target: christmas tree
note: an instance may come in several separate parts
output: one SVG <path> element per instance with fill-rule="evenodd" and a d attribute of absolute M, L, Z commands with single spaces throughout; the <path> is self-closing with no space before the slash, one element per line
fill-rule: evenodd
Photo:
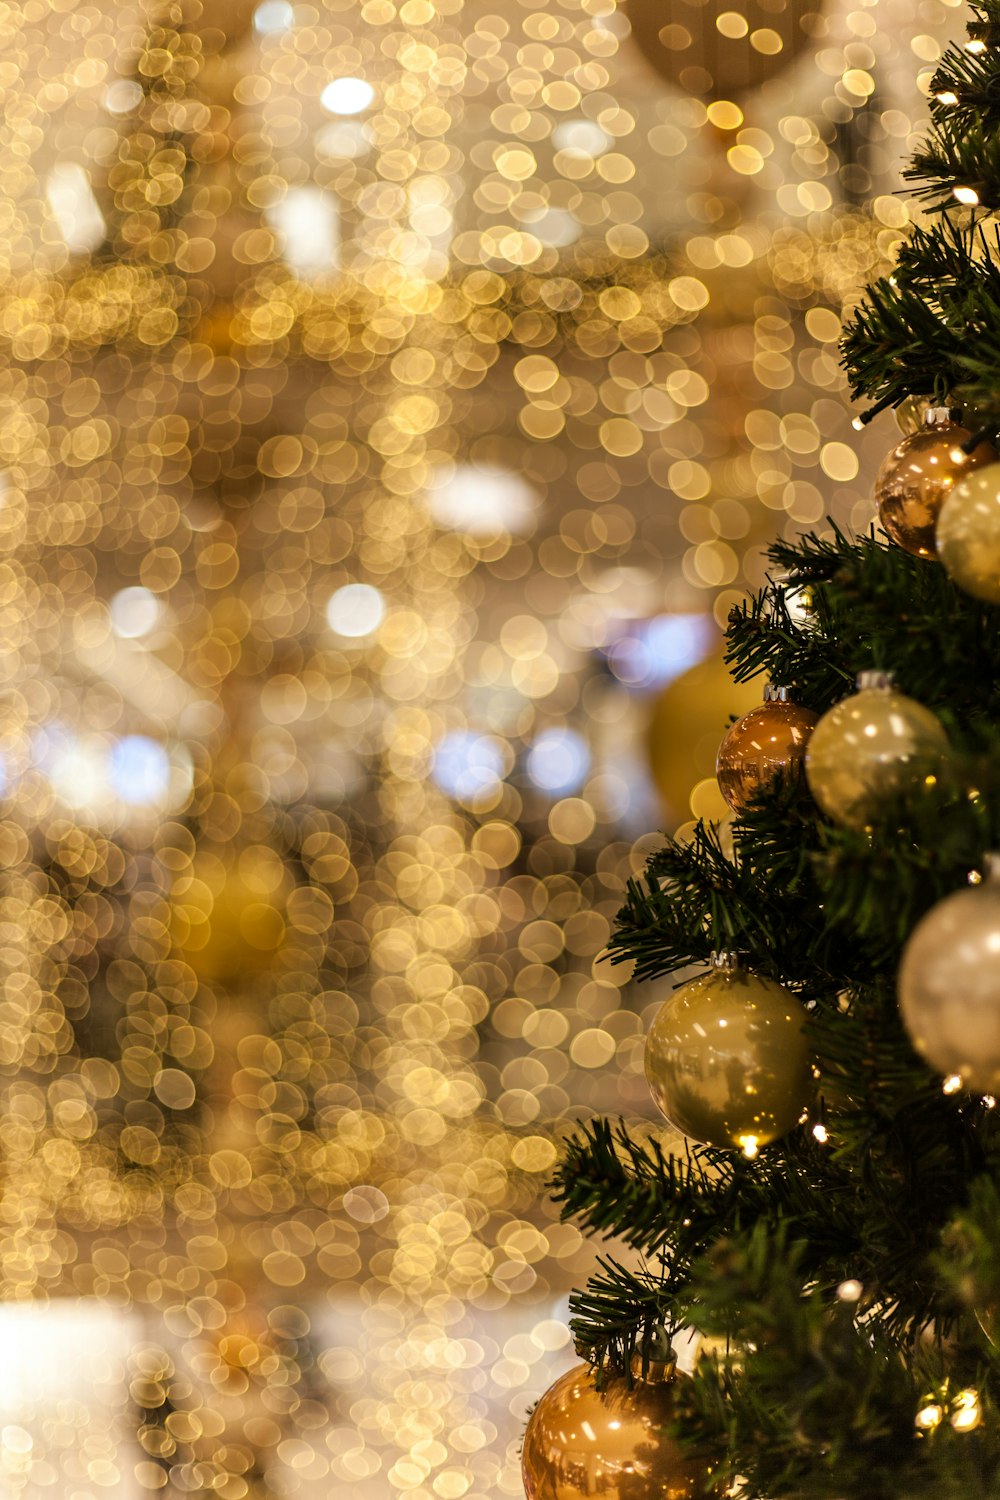
<path fill-rule="evenodd" d="M 554 1186 L 566 1216 L 638 1254 L 605 1256 L 598 1275 L 571 1299 L 574 1337 L 586 1362 L 543 1396 L 525 1436 L 525 1479 L 531 1497 L 736 1495 L 758 1498 L 1000 1495 L 1000 1142 L 994 1093 L 1000 1083 L 1000 886 L 992 869 L 1000 842 L 1000 502 L 1000 232 L 990 218 L 1000 207 L 1000 2 L 976 4 L 966 44 L 948 49 L 931 84 L 931 130 L 905 173 L 925 207 L 890 276 L 869 286 L 842 339 L 845 366 L 865 421 L 893 406 L 904 434 L 881 468 L 875 491 L 882 531 L 851 538 L 835 530 L 772 546 L 770 584 L 729 618 L 728 657 L 735 680 L 773 684 L 765 701 L 725 734 L 718 773 L 735 817 L 664 845 L 629 889 L 609 955 L 658 985 L 664 1002 L 647 1040 L 646 1069 L 655 1100 L 680 1135 L 667 1144 L 605 1119 L 586 1124 L 570 1140 Z M 704 1337 L 692 1377 L 669 1379 L 670 1341 L 691 1328 Z"/>

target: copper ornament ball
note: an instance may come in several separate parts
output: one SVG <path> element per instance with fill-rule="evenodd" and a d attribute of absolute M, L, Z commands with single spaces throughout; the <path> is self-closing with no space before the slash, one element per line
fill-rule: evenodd
<path fill-rule="evenodd" d="M 645 1380 L 635 1368 L 631 1387 L 624 1376 L 605 1376 L 602 1391 L 597 1389 L 594 1370 L 584 1362 L 563 1375 L 542 1395 L 527 1424 L 522 1453 L 522 1476 L 527 1500 L 692 1500 L 714 1492 L 706 1486 L 712 1466 L 668 1436 L 665 1430 L 674 1421 L 675 1380 L 668 1367 L 652 1366 Z"/>
<path fill-rule="evenodd" d="M 737 813 L 743 812 L 762 788 L 772 784 L 780 777 L 801 777 L 807 743 L 818 718 L 815 713 L 791 701 L 785 687 L 771 687 L 766 691 L 765 702 L 745 715 L 728 730 L 719 749 L 716 766 L 718 784 L 727 803 Z"/>
<path fill-rule="evenodd" d="M 997 461 L 998 454 L 991 444 L 982 441 L 967 455 L 963 447 L 974 434 L 954 419 L 955 414 L 947 408 L 926 408 L 922 429 L 903 438 L 884 460 L 876 478 L 874 496 L 881 525 L 894 543 L 913 555 L 928 559 L 937 557 L 935 530 L 939 514 L 954 485 L 974 469 Z"/>

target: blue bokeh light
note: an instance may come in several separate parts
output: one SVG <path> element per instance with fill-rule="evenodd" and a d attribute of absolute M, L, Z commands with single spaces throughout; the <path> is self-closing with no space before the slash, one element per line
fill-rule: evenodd
<path fill-rule="evenodd" d="M 657 615 L 650 619 L 630 621 L 607 651 L 610 670 L 625 686 L 642 691 L 653 691 L 664 687 L 707 657 L 718 639 L 718 630 L 711 616 L 706 614 L 681 613 Z"/>
<path fill-rule="evenodd" d="M 435 747 L 432 776 L 436 784 L 449 795 L 464 800 L 469 800 L 495 790 L 503 778 L 505 768 L 502 744 L 494 738 L 466 730 L 456 730 L 446 734 Z"/>
<path fill-rule="evenodd" d="M 577 731 L 564 727 L 542 731 L 531 745 L 526 760 L 526 772 L 530 781 L 539 789 L 557 796 L 563 796 L 578 790 L 583 784 L 591 767 L 591 755 L 587 743 Z"/>
<path fill-rule="evenodd" d="M 110 750 L 108 760 L 108 778 L 113 791 L 126 803 L 137 805 L 155 804 L 164 801 L 169 790 L 171 769 L 169 757 L 163 746 L 148 737 L 140 735 L 129 735 L 115 742 Z"/>

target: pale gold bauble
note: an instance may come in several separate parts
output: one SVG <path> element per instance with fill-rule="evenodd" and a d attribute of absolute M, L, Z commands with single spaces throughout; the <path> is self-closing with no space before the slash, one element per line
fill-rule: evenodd
<path fill-rule="evenodd" d="M 887 673 L 865 672 L 858 679 L 859 690 L 827 711 L 814 729 L 806 751 L 805 762 L 808 786 L 819 807 L 833 820 L 846 826 L 863 827 L 872 818 L 883 798 L 919 783 L 938 769 L 948 749 L 947 735 L 936 716 L 921 704 L 895 691 Z"/>
<path fill-rule="evenodd" d="M 936 557 L 935 528 L 939 514 L 953 486 L 976 468 L 996 462 L 998 455 L 990 443 L 981 442 L 967 455 L 962 448 L 974 435 L 954 419 L 955 413 L 946 408 L 928 407 L 920 430 L 905 437 L 887 456 L 876 476 L 874 496 L 881 524 L 892 541 L 910 554 L 929 559 Z"/>
<path fill-rule="evenodd" d="M 950 577 L 968 594 L 991 603 L 1000 603 L 1000 462 L 977 469 L 956 484 L 944 502 L 937 521 L 936 536 L 938 556 Z"/>
<path fill-rule="evenodd" d="M 952 894 L 932 908 L 917 925 L 904 948 L 898 979 L 899 1006 L 904 1025 L 916 1050 L 941 1074 L 960 1077 L 967 1087 L 990 1094 L 1000 1090 L 1000 884 L 995 873 L 987 882 Z"/>
<path fill-rule="evenodd" d="M 662 802 L 666 826 L 674 828 L 686 821 L 692 814 L 692 795 L 702 782 L 709 782 L 719 806 L 707 809 L 708 816 L 722 815 L 726 812 L 714 787 L 716 756 L 730 716 L 741 715 L 759 704 L 759 686 L 734 683 L 724 662 L 721 643 L 711 656 L 671 682 L 653 703 L 647 734 L 649 762 L 652 777 Z M 698 814 L 707 811 L 699 806 Z"/>
<path fill-rule="evenodd" d="M 730 808 L 737 812 L 745 811 L 760 790 L 782 778 L 791 779 L 801 777 L 807 742 L 819 716 L 791 701 L 788 689 L 782 686 L 769 685 L 765 690 L 765 702 L 753 709 L 728 730 L 718 752 L 716 771 L 719 786 Z"/>
<path fill-rule="evenodd" d="M 522 1455 L 522 1476 L 527 1500 L 692 1500 L 710 1493 L 711 1466 L 669 1437 L 664 1430 L 674 1419 L 674 1385 L 667 1368 L 653 1366 L 645 1380 L 638 1371 L 631 1388 L 624 1377 L 605 1377 L 604 1388 L 598 1392 L 592 1367 L 582 1363 L 558 1379 L 540 1399 L 526 1426 Z"/>
<path fill-rule="evenodd" d="M 236 852 L 223 846 L 198 849 L 190 872 L 179 878 L 172 898 L 172 930 L 175 948 L 203 981 L 231 986 L 272 966 L 285 935 L 284 909 L 291 883 L 288 870 L 274 850 L 257 845 Z"/>
<path fill-rule="evenodd" d="M 810 1062 L 804 1034 L 806 1014 L 801 1003 L 782 985 L 744 970 L 730 955 L 717 955 L 711 970 L 676 991 L 658 1011 L 647 1039 L 643 1068 L 655 1101 L 670 1123 L 695 1141 L 722 1148 L 739 1148 L 752 1157 L 759 1147 L 780 1138 L 796 1125 L 812 1089 Z"/>
<path fill-rule="evenodd" d="M 660 76 L 689 94 L 707 100 L 734 100 L 757 88 L 779 74 L 807 46 L 817 22 L 819 6 L 802 0 L 748 0 L 735 11 L 723 3 L 701 3 L 690 0 L 629 0 L 627 13 L 633 37 L 640 51 Z"/>

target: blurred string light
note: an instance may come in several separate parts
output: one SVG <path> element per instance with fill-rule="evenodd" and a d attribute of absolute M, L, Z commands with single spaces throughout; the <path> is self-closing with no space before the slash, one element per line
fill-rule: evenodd
<path fill-rule="evenodd" d="M 361 113 L 371 106 L 375 98 L 375 90 L 371 84 L 360 78 L 348 76 L 331 80 L 322 91 L 320 101 L 324 109 L 332 114 L 343 115 L 352 115 Z"/>
<path fill-rule="evenodd" d="M 267 36 L 278 35 L 290 29 L 294 23 L 295 17 L 293 6 L 288 0 L 263 0 L 253 12 L 253 27 L 259 34 Z"/>
<path fill-rule="evenodd" d="M 504 745 L 496 738 L 465 730 L 458 730 L 447 733 L 434 748 L 432 774 L 437 786 L 460 801 L 471 802 L 497 791 L 506 770 Z"/>
<path fill-rule="evenodd" d="M 378 590 L 367 584 L 348 584 L 337 590 L 327 603 L 326 617 L 331 629 L 344 637 L 359 638 L 370 635 L 377 629 L 385 615 L 385 601 Z"/>
<path fill-rule="evenodd" d="M 631 688 L 646 691 L 662 688 L 707 657 L 718 641 L 718 629 L 711 616 L 700 614 L 678 614 L 628 622 L 607 649 L 608 664 L 614 676 Z"/>
<path fill-rule="evenodd" d="M 522 535 L 533 531 L 540 499 L 538 492 L 522 475 L 495 465 L 460 464 L 432 476 L 428 496 L 430 514 L 440 526 L 474 537 L 502 534 Z"/>
<path fill-rule="evenodd" d="M 157 625 L 162 615 L 162 606 L 158 598 L 147 588 L 140 586 L 130 586 L 117 592 L 110 601 L 110 611 L 112 626 L 116 634 L 125 639 L 137 639 L 149 634 Z"/>
<path fill-rule="evenodd" d="M 586 741 L 580 733 L 565 727 L 546 730 L 534 740 L 527 754 L 525 767 L 528 778 L 539 790 L 555 795 L 566 795 L 579 789 L 586 779 L 591 766 L 591 754 Z"/>

